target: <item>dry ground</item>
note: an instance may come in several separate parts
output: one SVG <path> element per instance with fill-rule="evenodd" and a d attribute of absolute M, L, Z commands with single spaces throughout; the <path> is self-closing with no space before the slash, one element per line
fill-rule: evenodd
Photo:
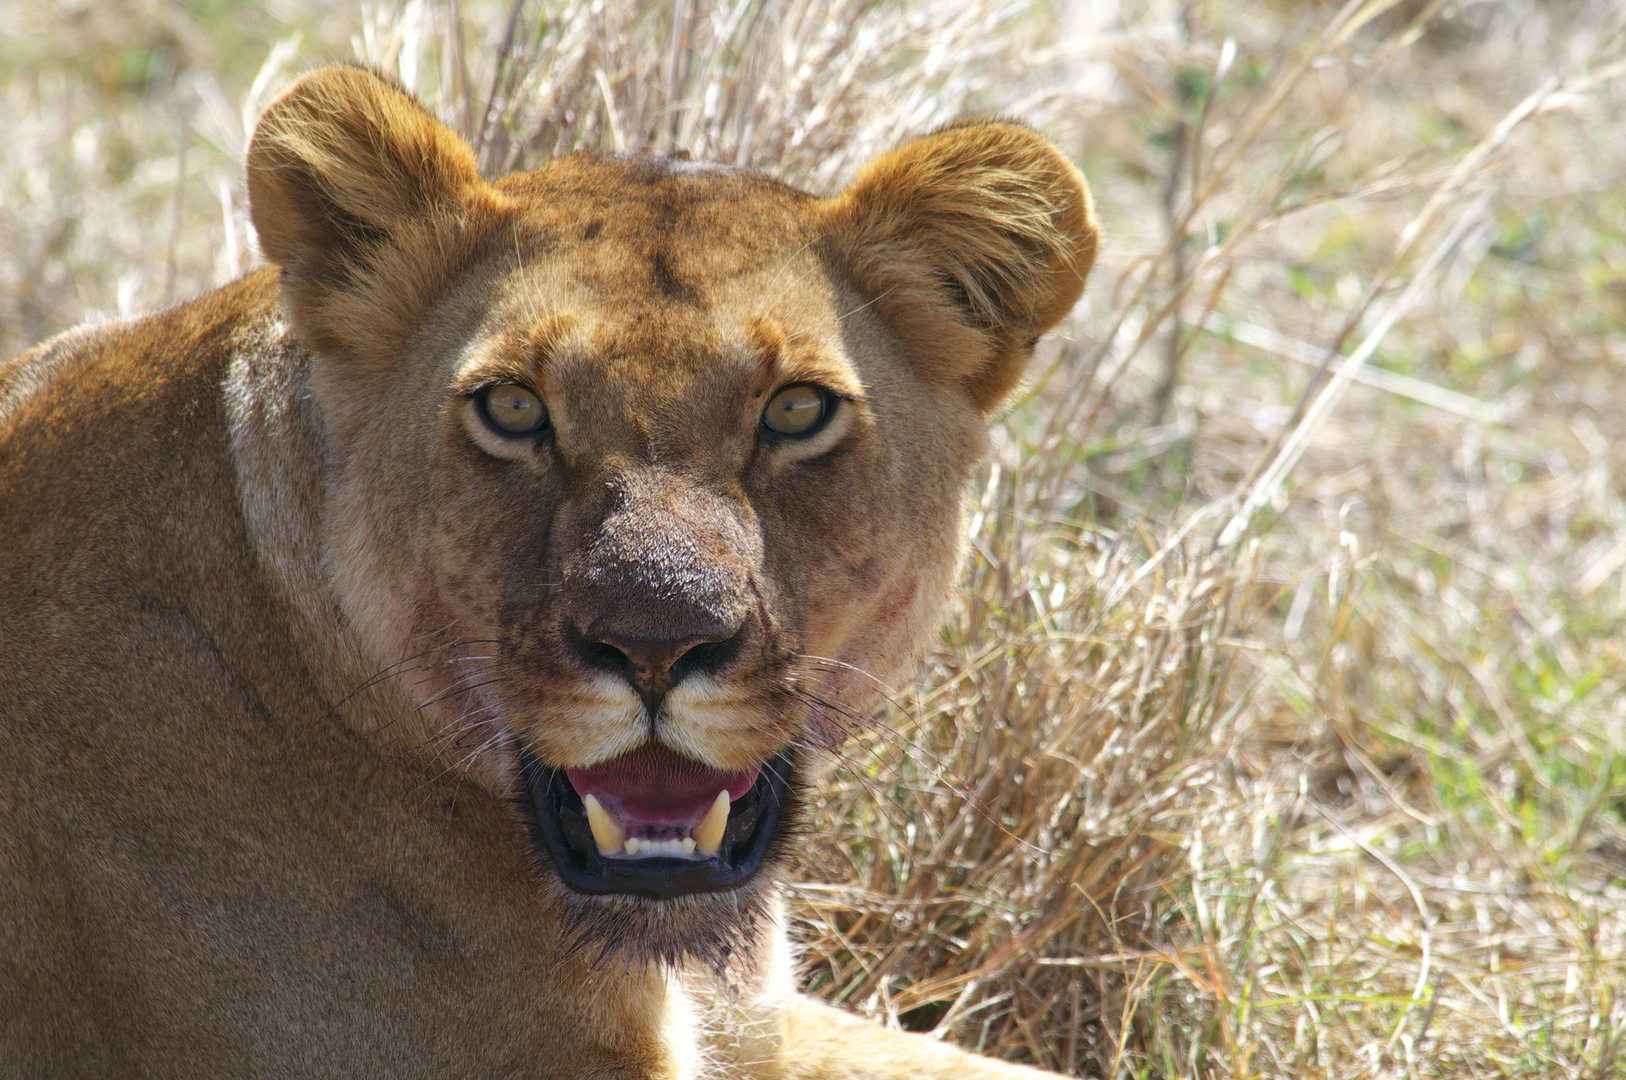
<path fill-rule="evenodd" d="M 628 0 L 320 6 L 311 1 L 2 3 L 0 21 L 0 353 L 9 354 L 77 320 L 148 309 L 225 281 L 254 263 L 238 168 L 247 116 L 301 67 L 355 52 L 396 72 L 477 143 L 489 170 L 522 167 L 572 147 L 669 149 L 767 167 L 816 190 L 833 190 L 868 153 L 966 109 L 1018 113 L 1055 135 L 1092 179 L 1109 242 L 1090 293 L 997 433 L 997 454 L 976 490 L 972 553 L 961 602 L 923 678 L 857 743 L 825 806 L 824 834 L 795 897 L 810 989 L 891 1022 L 1078 1075 L 1150 1077 L 1626 1077 L 1626 258 L 1626 43 L 1619 4 L 1578 0 L 1276 2 L 689 0 L 640 12 Z"/>

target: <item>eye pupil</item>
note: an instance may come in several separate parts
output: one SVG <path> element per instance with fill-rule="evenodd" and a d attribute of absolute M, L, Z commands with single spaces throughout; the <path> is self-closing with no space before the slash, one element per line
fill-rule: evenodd
<path fill-rule="evenodd" d="M 539 431 L 548 421 L 548 412 L 538 396 L 525 388 L 514 384 L 500 384 L 487 389 L 481 397 L 482 408 L 491 425 L 504 434 L 521 435 Z"/>
<path fill-rule="evenodd" d="M 829 411 L 828 393 L 820 387 L 810 384 L 797 384 L 782 389 L 773 396 L 763 414 L 763 424 L 776 433 L 792 436 L 809 436 L 821 426 Z"/>

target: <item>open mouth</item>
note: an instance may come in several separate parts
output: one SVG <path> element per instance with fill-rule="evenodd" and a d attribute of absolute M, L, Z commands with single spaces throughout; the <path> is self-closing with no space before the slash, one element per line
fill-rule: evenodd
<path fill-rule="evenodd" d="M 585 769 L 555 769 L 536 762 L 522 745 L 520 755 L 527 796 L 534 811 L 537 837 L 566 884 L 575 891 L 592 894 L 637 894 L 662 900 L 692 893 L 735 889 L 750 879 L 761 866 L 780 819 L 793 759 L 787 752 L 748 772 L 724 772 L 688 759 L 658 743 L 648 743 L 634 751 Z"/>

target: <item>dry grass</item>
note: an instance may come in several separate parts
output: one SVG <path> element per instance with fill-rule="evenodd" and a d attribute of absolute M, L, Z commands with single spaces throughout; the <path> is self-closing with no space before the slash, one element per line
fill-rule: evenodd
<path fill-rule="evenodd" d="M 17 5 L 0 61 L 0 351 L 9 352 L 89 314 L 138 310 L 230 278 L 252 258 L 236 175 L 246 112 L 296 66 L 355 47 L 411 83 L 501 171 L 577 147 L 670 149 L 769 168 L 828 191 L 872 151 L 966 109 L 1021 113 L 1056 135 L 1094 181 L 1110 245 L 1072 328 L 1044 350 L 1032 391 L 996 432 L 997 456 L 980 484 L 964 596 L 924 677 L 851 753 L 826 803 L 824 836 L 794 897 L 812 990 L 865 1012 L 1011 1058 L 1098 1077 L 1626 1077 L 1626 410 L 1617 406 L 1626 377 L 1626 47 L 1617 6 L 1606 2 L 1089 3 L 687 0 L 649 11 L 623 0 L 495 7 L 416 3 L 323 16 L 288 0 L 254 23 L 207 8 Z M 305 33 L 264 66 L 277 34 Z"/>

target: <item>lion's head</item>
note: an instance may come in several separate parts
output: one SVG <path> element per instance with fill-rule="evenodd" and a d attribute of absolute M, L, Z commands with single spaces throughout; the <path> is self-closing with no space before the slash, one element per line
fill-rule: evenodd
<path fill-rule="evenodd" d="M 878 689 L 915 663 L 959 562 L 964 485 L 984 448 L 984 420 L 1018 382 L 1036 339 L 1074 305 L 1094 257 L 1096 234 L 1082 177 L 1046 140 L 1013 123 L 960 123 L 880 156 L 839 196 L 819 199 L 753 171 L 678 160 L 580 154 L 488 182 L 469 148 L 399 87 L 358 68 L 334 68 L 303 77 L 260 118 L 248 160 L 253 219 L 267 257 L 282 267 L 284 303 L 312 357 L 308 388 L 322 420 L 321 590 L 300 597 L 370 672 L 410 688 L 413 740 L 524 807 L 541 870 L 586 938 L 655 958 L 722 958 L 752 923 L 818 763 L 871 708 Z"/>

